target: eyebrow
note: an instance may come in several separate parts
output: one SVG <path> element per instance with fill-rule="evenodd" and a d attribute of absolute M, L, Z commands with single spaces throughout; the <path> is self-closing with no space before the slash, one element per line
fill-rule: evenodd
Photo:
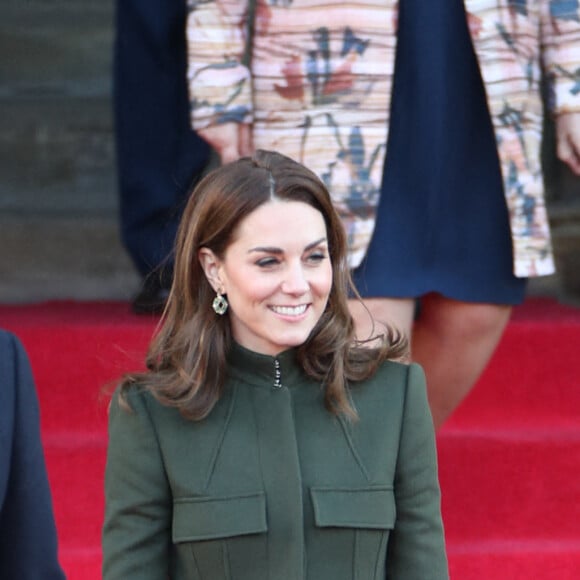
<path fill-rule="evenodd" d="M 278 255 L 284 253 L 281 248 L 273 247 L 256 247 L 249 250 L 248 253 L 259 252 L 274 254 Z M 308 251 L 314 248 L 322 243 L 327 242 L 327 237 L 323 237 L 309 244 L 305 247 L 304 251 Z"/>

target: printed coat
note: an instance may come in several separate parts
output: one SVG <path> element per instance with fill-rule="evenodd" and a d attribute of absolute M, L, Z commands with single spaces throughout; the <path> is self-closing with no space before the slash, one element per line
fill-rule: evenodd
<path fill-rule="evenodd" d="M 363 3 L 343 2 L 339 11 L 332 0 L 188 0 L 188 80 L 190 91 L 192 125 L 196 130 L 230 121 L 253 124 L 254 146 L 281 151 L 315 170 L 326 183 L 346 227 L 350 244 L 350 264 L 355 268 L 364 257 L 373 232 L 380 191 L 387 136 L 396 47 L 397 4 L 396 0 L 369 0 Z M 553 113 L 580 112 L 580 0 L 465 0 L 468 22 L 483 79 L 496 138 L 513 241 L 515 275 L 522 277 L 551 274 L 554 270 L 540 156 L 543 115 L 540 83 L 543 69 L 549 84 L 549 107 Z"/>

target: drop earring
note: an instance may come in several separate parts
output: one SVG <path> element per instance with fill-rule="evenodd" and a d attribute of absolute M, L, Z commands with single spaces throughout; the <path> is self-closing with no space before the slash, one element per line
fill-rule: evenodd
<path fill-rule="evenodd" d="M 219 315 L 223 315 L 227 311 L 228 305 L 227 299 L 217 290 L 216 295 L 213 301 L 212 306 L 215 313 Z"/>

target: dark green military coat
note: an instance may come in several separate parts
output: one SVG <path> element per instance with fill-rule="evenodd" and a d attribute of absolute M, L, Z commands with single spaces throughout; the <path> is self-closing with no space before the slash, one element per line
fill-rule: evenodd
<path fill-rule="evenodd" d="M 322 388 L 306 377 L 295 363 L 293 350 L 271 358 L 236 347 L 231 357 L 231 371 L 225 393 L 208 418 L 200 422 L 187 421 L 174 409 L 161 406 L 149 395 L 135 389 L 130 395 L 133 414 L 120 410 L 115 397 L 111 408 L 106 476 L 106 512 L 103 536 L 104 580 L 376 580 L 393 579 L 440 580 L 448 577 L 441 514 L 433 429 L 427 404 L 423 373 L 419 367 L 386 362 L 372 380 L 352 388 L 352 400 L 361 420 L 355 422 L 335 417 L 324 409 Z M 275 381 L 278 366 L 281 386 Z"/>

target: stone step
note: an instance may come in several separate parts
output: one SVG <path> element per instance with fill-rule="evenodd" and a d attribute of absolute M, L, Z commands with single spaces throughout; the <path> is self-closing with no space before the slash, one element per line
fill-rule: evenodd
<path fill-rule="evenodd" d="M 35 97 L 55 95 L 84 96 L 107 95 L 110 91 L 114 4 L 113 0 L 102 2 L 83 0 L 3 0 L 2 5 L 2 17 L 0 21 L 0 32 L 2 59 L 0 59 L 1 97 L 14 96 L 31 96 Z"/>
<path fill-rule="evenodd" d="M 85 0 L 26 0 L 3 1 L 0 23 L 0 49 L 3 56 L 0 60 L 0 108 L 0 212 L 59 213 L 115 213 L 116 203 L 113 133 L 111 113 L 111 70 L 113 27 L 113 0 L 96 3 Z"/>
<path fill-rule="evenodd" d="M 109 99 L 104 97 L 86 98 L 60 98 L 44 99 L 1 99 L 2 117 L 0 124 L 0 213 L 62 214 L 103 213 L 111 215 L 116 212 L 117 202 L 113 134 Z"/>
<path fill-rule="evenodd" d="M 135 293 L 139 284 L 139 279 L 120 241 L 116 216 L 39 216 L 0 216 L 0 303 L 36 302 L 55 299 L 100 300 L 127 300 Z"/>

